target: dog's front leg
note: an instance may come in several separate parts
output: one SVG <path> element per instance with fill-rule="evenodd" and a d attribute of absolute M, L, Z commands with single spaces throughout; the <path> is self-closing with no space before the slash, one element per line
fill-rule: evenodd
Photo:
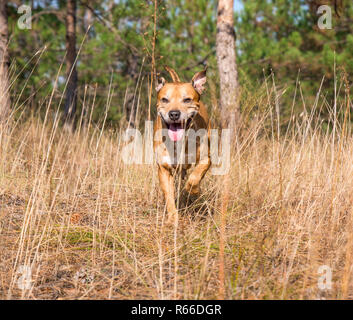
<path fill-rule="evenodd" d="M 178 219 L 178 215 L 177 210 L 175 205 L 174 190 L 174 180 L 171 171 L 167 168 L 166 168 L 159 164 L 158 169 L 158 174 L 161 187 L 164 194 L 168 216 L 167 223 L 171 223 Z"/>
<path fill-rule="evenodd" d="M 193 171 L 189 176 L 186 183 L 185 187 L 186 191 L 192 195 L 196 195 L 200 193 L 200 183 L 202 179 L 211 165 L 211 162 L 209 158 L 207 158 L 202 161 L 199 162 L 195 167 Z"/>

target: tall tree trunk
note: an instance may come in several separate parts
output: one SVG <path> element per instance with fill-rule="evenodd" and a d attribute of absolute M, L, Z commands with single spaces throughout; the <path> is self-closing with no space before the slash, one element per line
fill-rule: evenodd
<path fill-rule="evenodd" d="M 3 0 L 0 0 L 0 122 L 4 122 L 9 114 L 10 106 L 9 86 L 8 73 L 9 56 L 8 53 L 8 27 L 7 10 L 6 12 L 7 6 L 7 1 Z"/>
<path fill-rule="evenodd" d="M 76 0 L 68 0 L 67 3 L 66 28 L 66 48 L 67 52 L 66 57 L 66 63 L 67 85 L 66 93 L 65 112 L 65 120 L 66 124 L 72 125 L 74 118 L 76 110 L 77 100 L 77 82 L 78 80 L 76 66 L 76 4 Z"/>
<path fill-rule="evenodd" d="M 234 0 L 218 0 L 217 17 L 216 53 L 220 80 L 220 102 L 222 127 L 224 128 L 229 127 L 232 131 L 232 135 L 234 134 L 240 120 L 240 114 L 238 96 L 238 76 L 236 60 L 234 23 L 233 10 Z"/>

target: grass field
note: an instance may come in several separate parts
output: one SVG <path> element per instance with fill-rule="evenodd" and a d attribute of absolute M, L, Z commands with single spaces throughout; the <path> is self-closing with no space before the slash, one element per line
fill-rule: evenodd
<path fill-rule="evenodd" d="M 173 227 L 165 225 L 165 210 L 156 172 L 156 165 L 125 165 L 121 159 L 122 135 L 118 132 L 103 131 L 89 123 L 72 134 L 58 126 L 58 117 L 48 112 L 45 120 L 33 117 L 24 121 L 12 119 L 0 128 L 0 299 L 215 299 L 219 297 L 220 208 L 224 191 L 223 176 L 206 175 L 202 185 L 202 195 L 197 202 L 180 210 L 179 225 Z M 346 101 L 332 107 L 318 102 L 309 108 L 304 108 L 300 116 L 292 116 L 284 132 L 276 126 L 282 119 L 275 100 L 272 94 L 262 99 L 262 112 L 247 119 L 240 138 L 234 143 L 229 176 L 229 200 L 225 215 L 226 221 L 224 259 L 226 299 L 293 299 L 352 298 L 353 292 L 351 274 L 353 242 L 352 229 L 353 215 L 353 140 L 348 126 Z M 332 269 L 332 285 L 323 289 L 318 286 L 323 265 Z M 319 108 L 327 108 L 331 114 L 329 131 L 317 115 Z M 335 114 L 346 114 L 346 121 L 341 117 Z"/>

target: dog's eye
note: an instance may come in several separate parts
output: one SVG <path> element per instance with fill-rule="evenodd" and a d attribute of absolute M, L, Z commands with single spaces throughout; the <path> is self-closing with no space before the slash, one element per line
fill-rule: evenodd
<path fill-rule="evenodd" d="M 190 98 L 186 98 L 182 101 L 185 103 L 191 103 L 192 101 L 192 99 Z"/>
<path fill-rule="evenodd" d="M 166 98 L 162 98 L 161 101 L 163 103 L 167 103 L 170 101 Z"/>

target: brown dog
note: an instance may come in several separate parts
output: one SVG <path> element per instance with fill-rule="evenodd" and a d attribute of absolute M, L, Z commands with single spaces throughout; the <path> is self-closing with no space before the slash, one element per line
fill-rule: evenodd
<path fill-rule="evenodd" d="M 188 170 L 194 163 L 195 166 L 188 178 L 185 185 L 185 189 L 189 194 L 196 195 L 200 192 L 200 182 L 211 165 L 209 147 L 210 129 L 210 125 L 205 105 L 200 100 L 206 81 L 206 70 L 196 73 L 190 83 L 182 83 L 174 70 L 168 67 L 165 67 L 172 77 L 173 83 L 166 83 L 165 79 L 161 78 L 161 83 L 157 85 L 157 107 L 158 115 L 154 127 L 154 150 L 157 158 L 159 179 L 161 187 L 165 197 L 169 223 L 178 218 L 175 202 L 174 177 L 175 173 L 181 173 L 183 178 Z"/>

